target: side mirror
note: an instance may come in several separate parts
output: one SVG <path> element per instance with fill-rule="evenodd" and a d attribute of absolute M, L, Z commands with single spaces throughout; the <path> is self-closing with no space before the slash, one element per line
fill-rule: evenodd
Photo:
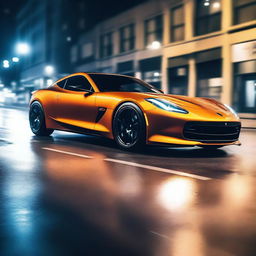
<path fill-rule="evenodd" d="M 92 95 L 94 93 L 91 91 L 87 91 L 86 93 L 85 91 L 84 97 L 86 97 Z"/>

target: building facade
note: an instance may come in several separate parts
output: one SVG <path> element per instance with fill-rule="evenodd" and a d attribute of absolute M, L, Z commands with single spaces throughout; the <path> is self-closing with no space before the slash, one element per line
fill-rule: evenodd
<path fill-rule="evenodd" d="M 68 0 L 44 0 L 46 1 L 28 0 L 18 14 L 17 19 L 17 42 L 24 42 L 29 45 L 30 51 L 26 56 L 20 56 L 20 84 L 19 89 L 24 91 L 27 96 L 27 102 L 30 97 L 30 92 L 36 89 L 43 88 L 51 84 L 55 80 L 73 71 L 70 62 L 70 50 L 71 42 L 77 39 L 74 37 L 79 34 L 79 29 L 81 26 L 76 22 L 82 13 L 77 11 L 80 10 L 80 0 L 73 4 Z M 70 13 L 71 5 L 74 11 Z"/>
<path fill-rule="evenodd" d="M 80 35 L 77 43 L 71 46 L 71 62 L 77 72 L 106 72 L 132 75 L 143 79 L 168 93 L 205 97 L 212 97 L 232 106 L 244 117 L 256 117 L 256 0 L 151 0 L 117 15 L 100 23 L 87 32 Z"/>

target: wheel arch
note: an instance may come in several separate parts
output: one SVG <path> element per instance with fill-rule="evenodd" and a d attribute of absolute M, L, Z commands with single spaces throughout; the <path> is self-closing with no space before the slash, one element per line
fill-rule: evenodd
<path fill-rule="evenodd" d="M 46 124 L 46 128 L 53 128 L 51 124 L 51 120 L 49 118 L 44 105 L 42 101 L 39 97 L 34 97 L 36 98 L 32 98 L 30 102 L 29 107 L 29 109 L 34 102 L 38 102 L 41 106 L 44 114 L 45 124 Z"/>
<path fill-rule="evenodd" d="M 142 114 L 145 125 L 145 141 L 147 144 L 148 134 L 148 119 L 146 114 L 142 107 L 135 101 L 128 99 L 126 100 L 124 100 L 118 103 L 115 107 L 112 113 L 111 122 L 111 131 L 113 138 L 114 136 L 114 132 L 113 125 L 114 117 L 116 113 L 120 106 L 126 103 L 131 103 L 137 106 L 141 112 Z"/>

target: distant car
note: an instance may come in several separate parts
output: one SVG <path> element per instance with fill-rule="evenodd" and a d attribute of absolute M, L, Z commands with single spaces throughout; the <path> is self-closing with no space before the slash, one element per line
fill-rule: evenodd
<path fill-rule="evenodd" d="M 48 136 L 55 130 L 60 130 L 79 133 L 100 135 L 115 140 L 118 146 L 124 149 L 133 149 L 146 144 L 185 146 L 198 146 L 208 148 L 216 148 L 228 145 L 237 144 L 241 126 L 239 119 L 235 112 L 229 107 L 213 99 L 164 94 L 162 91 L 139 79 L 125 75 L 94 73 L 76 73 L 58 80 L 50 87 L 33 92 L 30 104 L 29 119 L 32 132 L 39 136 Z"/>

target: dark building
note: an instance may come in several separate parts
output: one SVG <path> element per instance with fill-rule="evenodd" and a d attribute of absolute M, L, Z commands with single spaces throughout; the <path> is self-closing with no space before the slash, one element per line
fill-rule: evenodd
<path fill-rule="evenodd" d="M 80 26 L 76 20 L 80 20 L 78 14 L 82 15 L 79 1 L 77 1 L 71 5 L 71 1 L 65 0 L 56 0 L 52 1 L 48 0 L 43 1 L 29 0 L 23 7 L 18 14 L 17 19 L 18 28 L 17 31 L 17 42 L 24 42 L 30 46 L 30 52 L 25 56 L 21 56 L 20 61 L 21 71 L 21 87 L 24 87 L 28 92 L 37 88 L 41 88 L 51 84 L 53 80 L 73 71 L 70 62 L 70 45 L 76 38 L 79 33 Z"/>

